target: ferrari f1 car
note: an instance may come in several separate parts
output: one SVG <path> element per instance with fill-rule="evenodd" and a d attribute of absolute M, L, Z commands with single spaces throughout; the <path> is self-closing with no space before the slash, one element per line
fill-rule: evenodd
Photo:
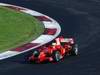
<path fill-rule="evenodd" d="M 52 42 L 52 44 L 42 46 L 32 52 L 32 53 L 28 58 L 27 60 L 30 62 L 34 62 L 39 63 L 46 61 L 51 61 L 49 62 L 53 61 L 57 62 L 61 60 L 63 58 L 64 58 L 65 55 L 69 56 L 70 55 L 78 55 L 78 47 L 73 38 L 67 38 L 59 37 L 55 39 L 55 42 Z"/>

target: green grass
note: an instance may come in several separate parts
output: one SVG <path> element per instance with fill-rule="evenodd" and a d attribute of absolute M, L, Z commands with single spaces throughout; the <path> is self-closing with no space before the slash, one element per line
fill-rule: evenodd
<path fill-rule="evenodd" d="M 40 36 L 41 33 L 43 33 L 44 29 L 43 25 L 38 20 L 32 16 L 21 12 L 17 12 L 11 9 L 4 7 L 0 6 L 0 52 L 2 52 L 8 50 L 12 48 L 14 48 L 21 45 L 31 41 L 31 40 L 35 39 L 39 36 Z"/>

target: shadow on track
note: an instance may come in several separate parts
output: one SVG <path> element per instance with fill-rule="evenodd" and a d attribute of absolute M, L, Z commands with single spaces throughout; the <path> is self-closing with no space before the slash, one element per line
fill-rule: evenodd
<path fill-rule="evenodd" d="M 39 74 L 48 75 L 46 74 L 51 75 L 75 75 L 73 74 L 82 75 L 100 75 L 100 66 L 98 66 L 100 63 L 100 49 L 99 45 L 100 41 L 100 19 L 99 15 L 100 9 L 100 2 L 97 2 L 97 0 L 91 0 L 93 1 L 87 0 L 82 1 L 76 0 L 74 1 L 70 0 L 61 0 L 63 1 L 56 0 L 53 2 L 52 0 L 48 1 L 49 0 L 26 0 L 28 1 L 22 0 L 0 0 L 1 2 L 5 2 L 17 5 L 22 6 L 38 11 L 51 17 L 55 19 L 61 24 L 62 30 L 61 35 L 63 35 L 66 37 L 71 37 L 69 36 L 75 37 L 77 42 L 79 45 L 79 49 L 80 55 L 79 57 L 75 57 L 65 58 L 64 61 L 56 64 L 44 64 L 40 65 L 22 64 L 17 62 L 16 61 L 18 61 L 22 61 L 25 54 L 20 55 L 12 58 L 10 59 L 5 60 L 5 62 L 2 61 L 0 65 L 0 75 L 2 70 L 5 73 L 1 74 L 3 75 L 9 74 L 12 75 L 13 72 L 16 75 L 20 74 L 25 75 L 29 74 L 30 75 L 41 75 Z M 58 1 L 57 3 L 55 2 Z M 15 61 L 13 62 L 10 61 Z M 50 2 L 52 1 L 52 3 Z M 65 1 L 65 3 L 63 2 Z M 43 1 L 45 2 L 42 2 Z M 69 3 L 66 3 L 67 2 Z"/>

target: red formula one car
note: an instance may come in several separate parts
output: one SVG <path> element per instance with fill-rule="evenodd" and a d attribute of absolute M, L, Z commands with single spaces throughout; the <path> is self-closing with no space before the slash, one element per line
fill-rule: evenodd
<path fill-rule="evenodd" d="M 54 61 L 58 62 L 59 61 L 66 55 L 69 55 L 67 56 L 72 55 L 78 55 L 78 50 L 77 43 L 76 45 L 73 38 L 68 38 L 58 37 L 60 38 L 56 38 L 55 41 L 56 42 L 54 42 L 50 45 L 46 45 L 42 46 L 39 48 L 33 51 L 33 53 L 28 57 L 28 61 L 30 62 L 34 62 L 38 63 L 46 61 Z"/>

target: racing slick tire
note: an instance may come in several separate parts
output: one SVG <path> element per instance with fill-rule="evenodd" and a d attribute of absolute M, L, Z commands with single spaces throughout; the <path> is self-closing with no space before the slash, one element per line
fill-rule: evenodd
<path fill-rule="evenodd" d="M 79 45 L 75 44 L 72 46 L 71 55 L 77 56 L 75 55 L 78 55 L 78 46 Z"/>
<path fill-rule="evenodd" d="M 39 56 L 39 51 L 35 50 L 34 49 L 33 54 L 36 58 L 37 57 Z"/>
<path fill-rule="evenodd" d="M 35 61 L 31 58 L 30 57 L 35 56 L 33 57 L 38 57 L 39 55 L 39 51 L 35 50 L 33 50 L 32 55 L 29 57 L 28 56 L 28 61 L 31 63 L 36 63 L 36 61 Z"/>
<path fill-rule="evenodd" d="M 60 61 L 63 57 L 59 51 L 57 50 L 53 52 L 53 57 L 52 55 L 54 62 L 56 62 Z"/>
<path fill-rule="evenodd" d="M 30 63 L 34 61 L 30 59 L 29 59 L 32 55 L 37 56 L 39 55 L 39 52 L 37 50 L 33 50 L 33 51 L 25 56 L 25 61 Z"/>

